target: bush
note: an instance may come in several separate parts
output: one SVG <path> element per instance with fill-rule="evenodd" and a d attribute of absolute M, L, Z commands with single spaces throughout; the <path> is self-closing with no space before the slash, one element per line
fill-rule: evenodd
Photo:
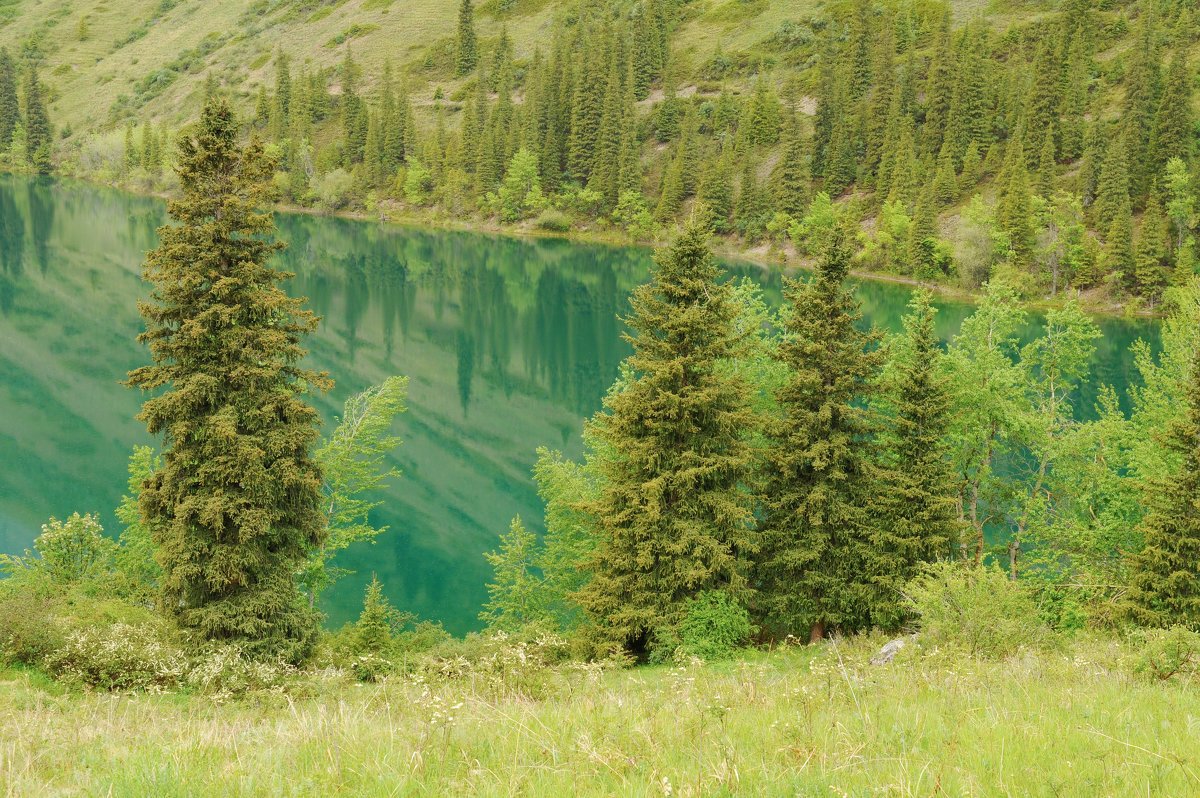
<path fill-rule="evenodd" d="M 544 230 L 561 233 L 569 231 L 571 227 L 571 220 L 559 210 L 548 209 L 541 213 L 536 221 L 537 227 Z"/>
<path fill-rule="evenodd" d="M 570 643 L 556 634 L 544 632 L 535 625 L 513 634 L 501 632 L 480 634 L 472 633 L 461 639 L 450 639 L 432 649 L 425 658 L 414 665 L 421 677 L 431 681 L 442 680 L 469 682 L 477 689 L 504 694 L 517 694 L 537 697 L 543 695 L 558 676 L 558 668 L 570 662 L 572 655 Z"/>
<path fill-rule="evenodd" d="M 43 575 L 33 580 L 0 580 L 0 662 L 19 663 L 43 668 L 47 658 L 65 646 L 73 633 L 91 629 L 103 629 L 116 624 L 138 625 L 155 622 L 156 617 L 151 610 L 118 600 L 94 598 L 78 590 L 65 591 Z"/>
<path fill-rule="evenodd" d="M 337 168 L 317 178 L 313 184 L 313 191 L 324 207 L 333 210 L 338 210 L 348 203 L 353 183 L 353 178 L 348 172 L 341 168 Z"/>
<path fill-rule="evenodd" d="M 240 647 L 235 645 L 222 645 L 208 650 L 197 659 L 187 672 L 185 682 L 190 687 L 222 698 L 237 697 L 252 691 L 282 688 L 295 675 L 296 669 L 281 660 L 272 662 L 247 658 Z"/>
<path fill-rule="evenodd" d="M 56 598 L 45 591 L 26 584 L 25 589 L 19 591 L 7 590 L 0 597 L 0 665 L 18 663 L 39 667 L 47 656 L 65 644 L 66 636 L 60 625 L 54 622 Z"/>
<path fill-rule="evenodd" d="M 1157 681 L 1168 681 L 1176 677 L 1188 679 L 1200 676 L 1200 633 L 1182 626 L 1175 626 L 1167 629 L 1157 630 L 1142 630 L 1135 635 L 1135 643 L 1141 651 L 1133 669 L 1138 674 Z"/>
<path fill-rule="evenodd" d="M 1003 571 L 992 567 L 970 568 L 959 563 L 943 562 L 925 566 L 924 572 L 907 585 L 906 592 L 912 608 L 918 617 L 923 644 L 961 650 L 972 656 L 987 659 L 1001 659 L 1012 655 L 1024 647 L 1037 646 L 1049 640 L 1049 630 L 1042 621 L 1033 598 L 1022 583 L 1011 581 Z"/>
<path fill-rule="evenodd" d="M 745 608 L 730 598 L 726 592 L 704 592 L 689 602 L 687 613 L 679 629 L 681 647 L 685 653 L 710 661 L 730 658 L 748 642 L 754 630 Z"/>
<path fill-rule="evenodd" d="M 64 645 L 46 656 L 44 664 L 49 672 L 64 681 L 109 690 L 135 690 L 160 691 L 176 688 L 187 671 L 187 661 L 181 649 L 170 641 L 162 624 L 150 623 L 134 625 L 118 623 L 109 626 L 99 626 L 75 630 L 68 635 Z"/>

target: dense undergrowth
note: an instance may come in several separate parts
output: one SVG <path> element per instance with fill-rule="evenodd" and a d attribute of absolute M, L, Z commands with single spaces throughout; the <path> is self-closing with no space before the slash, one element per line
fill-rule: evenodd
<path fill-rule="evenodd" d="M 529 642 L 475 641 L 480 650 L 493 649 L 508 672 L 446 658 L 363 685 L 336 667 L 297 672 L 233 701 L 192 688 L 172 695 L 74 690 L 23 666 L 0 670 L 0 714 L 4 719 L 0 780 L 9 795 L 83 794 L 228 795 L 782 795 L 1188 795 L 1200 788 L 1194 737 L 1200 702 L 1194 675 L 1161 681 L 1137 673 L 1137 646 L 1113 637 L 1086 635 L 989 660 L 916 640 L 886 666 L 868 664 L 884 638 L 873 636 L 743 653 L 733 661 L 703 664 L 700 660 L 623 670 L 533 658 Z"/>

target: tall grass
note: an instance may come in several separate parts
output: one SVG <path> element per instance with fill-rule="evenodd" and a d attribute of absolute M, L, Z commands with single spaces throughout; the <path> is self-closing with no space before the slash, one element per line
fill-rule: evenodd
<path fill-rule="evenodd" d="M 296 691 L 259 693 L 229 704 L 194 695 L 121 695 L 69 692 L 27 671 L 0 672 L 0 792 L 10 795 L 414 795 L 623 795 L 986 796 L 1200 795 L 1200 691 L 1193 682 L 1159 683 L 1132 676 L 1132 654 L 1122 643 L 1100 639 L 1074 643 L 1054 653 L 1025 654 L 991 663 L 908 645 L 888 667 L 867 664 L 880 640 L 864 639 L 748 654 L 735 662 L 613 671 L 570 665 L 533 694 L 485 680 L 406 677 L 360 687 L 311 673 Z"/>

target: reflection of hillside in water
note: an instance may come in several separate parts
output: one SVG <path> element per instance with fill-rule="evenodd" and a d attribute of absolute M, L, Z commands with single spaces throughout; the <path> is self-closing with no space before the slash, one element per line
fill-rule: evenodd
<path fill-rule="evenodd" d="M 391 527 L 376 546 L 352 551 L 345 565 L 358 570 L 330 598 L 331 620 L 339 622 L 358 610 L 363 583 L 376 571 L 397 605 L 446 622 L 456 632 L 474 626 L 489 573 L 482 556 L 516 513 L 536 529 L 542 513 L 529 473 L 538 446 L 548 445 L 578 456 L 581 419 L 595 411 L 628 350 L 617 315 L 627 313 L 629 292 L 646 278 L 651 256 L 647 250 L 412 229 L 305 215 L 279 215 L 280 237 L 290 243 L 279 264 L 297 275 L 288 290 L 307 297 L 324 321 L 309 342 L 311 365 L 330 371 L 338 386 L 316 402 L 330 424 L 347 396 L 396 373 L 409 376 L 409 408 L 395 430 L 404 441 L 392 463 L 402 470 L 373 521 Z M 75 183 L 54 183 L 0 174 L 0 552 L 26 547 L 48 516 L 99 510 L 109 531 L 117 531 L 112 513 L 125 487 L 125 460 L 132 445 L 150 442 L 136 415 L 141 397 L 119 385 L 128 370 L 147 361 L 147 351 L 134 340 L 142 325 L 136 311 L 141 262 L 166 216 L 162 202 Z M 1090 409 L 1097 384 L 1110 381 L 1123 394 L 1132 373 L 1128 346 L 1136 334 L 1157 333 L 1148 323 L 1104 320 L 1094 376 L 1079 406 Z M 867 282 L 859 289 L 867 322 L 898 330 L 910 292 L 906 286 Z M 779 303 L 781 278 L 751 265 L 731 270 L 763 281 L 769 302 Z M 953 335 L 970 306 L 950 303 L 939 316 L 939 334 Z"/>

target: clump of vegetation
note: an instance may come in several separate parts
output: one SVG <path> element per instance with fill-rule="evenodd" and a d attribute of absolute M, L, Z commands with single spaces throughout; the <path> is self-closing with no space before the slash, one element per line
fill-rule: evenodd
<path fill-rule="evenodd" d="M 1184 626 L 1173 626 L 1166 629 L 1141 630 L 1133 638 L 1139 650 L 1135 664 L 1135 673 L 1156 681 L 1168 681 L 1173 680 L 1190 681 L 1200 676 L 1200 633 Z"/>
<path fill-rule="evenodd" d="M 918 621 L 923 645 L 962 651 L 970 656 L 988 659 L 1004 659 L 1024 649 L 1035 648 L 1051 640 L 1049 631 L 1042 621 L 1033 598 L 1022 583 L 1011 581 L 1004 572 L 994 567 L 968 568 L 951 561 L 927 565 L 925 571 L 907 585 L 906 592 Z"/>

